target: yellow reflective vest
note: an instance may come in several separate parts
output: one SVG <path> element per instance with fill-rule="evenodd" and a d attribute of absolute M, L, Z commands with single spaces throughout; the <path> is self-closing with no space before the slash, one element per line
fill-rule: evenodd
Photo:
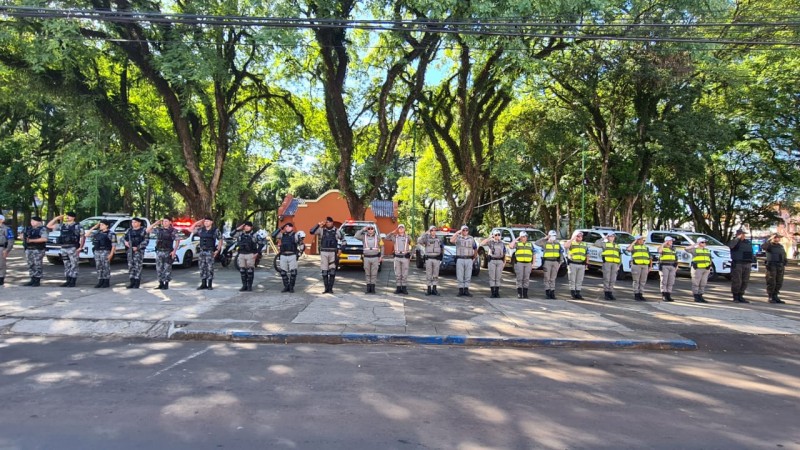
<path fill-rule="evenodd" d="M 712 263 L 711 256 L 711 251 L 707 249 L 695 248 L 694 252 L 694 256 L 692 262 L 693 267 L 700 269 L 706 269 L 710 267 Z"/>
<path fill-rule="evenodd" d="M 675 265 L 677 262 L 677 253 L 673 248 L 669 247 L 662 247 L 661 252 L 660 261 L 662 264 Z"/>
<path fill-rule="evenodd" d="M 617 264 L 621 263 L 621 259 L 620 252 L 618 245 L 614 243 L 610 242 L 604 242 L 603 245 L 602 257 L 604 262 Z"/>
<path fill-rule="evenodd" d="M 648 247 L 643 244 L 641 245 L 634 245 L 632 255 L 633 264 L 638 265 L 649 265 L 651 261 Z"/>
<path fill-rule="evenodd" d="M 569 248 L 569 258 L 571 262 L 578 263 L 585 263 L 587 259 L 587 244 L 584 242 L 572 242 Z"/>
<path fill-rule="evenodd" d="M 533 242 L 527 242 L 523 243 L 518 241 L 516 244 L 516 249 L 514 254 L 517 262 L 524 263 L 528 263 L 532 262 L 533 256 Z"/>
<path fill-rule="evenodd" d="M 545 244 L 543 259 L 546 260 L 559 260 L 561 255 L 561 247 L 560 243 L 551 243 L 549 242 Z"/>

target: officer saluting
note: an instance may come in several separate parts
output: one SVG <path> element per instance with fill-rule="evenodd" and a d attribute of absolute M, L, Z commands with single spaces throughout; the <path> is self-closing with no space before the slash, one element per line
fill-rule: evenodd
<path fill-rule="evenodd" d="M 45 255 L 46 245 L 48 235 L 47 228 L 43 226 L 43 221 L 41 217 L 37 216 L 33 216 L 30 221 L 30 226 L 26 228 L 20 237 L 23 241 L 23 245 L 31 279 L 23 286 L 30 286 L 35 287 L 40 285 L 42 274 L 42 261 Z"/>
<path fill-rule="evenodd" d="M 710 272 L 710 268 L 712 263 L 710 250 L 706 249 L 706 239 L 701 237 L 696 240 L 696 243 L 689 246 L 684 249 L 687 253 L 693 255 L 691 266 L 692 290 L 694 301 L 700 303 L 707 303 L 703 296 Z"/>
<path fill-rule="evenodd" d="M 242 283 L 242 287 L 238 290 L 241 292 L 252 291 L 252 286 L 254 279 L 254 275 L 256 255 L 261 247 L 261 240 L 253 231 L 253 222 L 247 221 L 237 227 L 232 237 L 237 241 L 237 264 L 239 268 Z"/>
<path fill-rule="evenodd" d="M 135 216 L 131 221 L 132 227 L 126 231 L 122 238 L 123 243 L 126 248 L 128 264 L 130 283 L 126 288 L 129 289 L 136 289 L 140 288 L 143 257 L 147 246 L 149 242 L 149 234 L 143 226 L 144 220 Z"/>
<path fill-rule="evenodd" d="M 376 293 L 375 288 L 380 265 L 383 261 L 383 250 L 381 238 L 377 234 L 374 225 L 368 225 L 356 232 L 354 238 L 362 240 L 363 244 L 363 263 L 367 288 L 365 293 Z"/>
<path fill-rule="evenodd" d="M 506 245 L 501 239 L 501 234 L 499 230 L 495 230 L 490 238 L 485 239 L 479 244 L 482 246 L 488 246 L 489 252 L 487 256 L 489 259 L 488 266 L 490 290 L 491 292 L 490 298 L 500 298 L 499 289 L 502 278 L 502 273 L 505 263 Z"/>
<path fill-rule="evenodd" d="M 632 260 L 631 263 L 631 271 L 634 297 L 636 301 L 646 301 L 643 295 L 649 273 L 651 262 L 650 255 L 648 247 L 644 243 L 644 236 L 637 235 L 634 242 L 627 246 L 627 251 L 631 253 Z"/>
<path fill-rule="evenodd" d="M 405 225 L 401 224 L 394 230 L 385 237 L 394 243 L 394 269 L 396 280 L 396 289 L 395 293 L 402 294 L 408 294 L 407 287 L 407 280 L 410 263 L 410 255 L 411 241 L 410 237 L 405 233 Z"/>
<path fill-rule="evenodd" d="M 595 245 L 602 249 L 602 257 L 603 263 L 602 267 L 604 292 L 604 299 L 613 301 L 617 299 L 613 295 L 614 286 L 616 281 L 621 260 L 621 255 L 619 247 L 615 242 L 616 234 L 610 231 L 605 237 L 597 241 Z"/>
<path fill-rule="evenodd" d="M 280 240 L 279 253 L 280 251 L 280 273 L 283 281 L 284 289 L 280 292 L 288 292 L 293 293 L 297 274 L 297 260 L 299 245 L 299 241 L 298 234 L 294 231 L 292 223 L 287 223 L 272 233 L 272 238 Z"/>
<path fill-rule="evenodd" d="M 769 297 L 768 303 L 781 304 L 786 303 L 778 297 L 783 284 L 785 268 L 787 264 L 787 255 L 784 247 L 781 242 L 782 236 L 776 233 L 772 235 L 768 241 L 763 244 L 761 248 L 766 254 L 766 272 L 765 270 L 767 292 Z"/>
<path fill-rule="evenodd" d="M 116 234 L 110 232 L 111 221 L 106 220 L 101 220 L 86 232 L 92 237 L 93 249 L 95 263 L 98 276 L 98 283 L 93 287 L 98 288 L 110 288 L 110 278 L 111 274 L 110 261 L 113 259 L 116 240 Z"/>
<path fill-rule="evenodd" d="M 6 275 L 7 265 L 6 263 L 7 257 L 13 247 L 14 241 L 14 235 L 13 230 L 4 224 L 5 218 L 1 213 L 0 216 L 0 286 L 4 285 L 4 280 Z"/>
<path fill-rule="evenodd" d="M 574 231 L 570 240 L 565 243 L 564 246 L 568 253 L 568 278 L 571 295 L 573 299 L 583 299 L 581 294 L 582 284 L 584 279 L 588 261 L 588 246 L 583 240 L 583 233 L 579 231 Z"/>
<path fill-rule="evenodd" d="M 659 250 L 660 257 L 659 258 L 660 286 L 663 301 L 672 302 L 673 300 L 671 296 L 676 276 L 677 268 L 677 254 L 673 246 L 674 242 L 673 237 L 667 236 L 664 240 L 663 244 L 660 245 Z"/>
<path fill-rule="evenodd" d="M 746 232 L 742 229 L 738 229 L 735 234 L 735 238 L 727 245 L 731 250 L 731 258 L 732 262 L 731 275 L 731 289 L 734 303 L 748 303 L 743 296 L 745 294 L 749 281 L 752 265 L 754 258 L 751 241 L 746 238 Z"/>
<path fill-rule="evenodd" d="M 159 285 L 156 289 L 168 290 L 171 279 L 172 264 L 175 258 L 181 239 L 179 232 L 172 226 L 172 222 L 170 218 L 164 218 L 152 224 L 147 229 L 147 233 L 151 233 L 155 229 L 156 239 L 156 269 L 159 281 Z M 156 229 L 156 225 L 161 225 Z"/>
<path fill-rule="evenodd" d="M 550 230 L 547 236 L 537 241 L 536 244 L 544 249 L 543 258 L 543 269 L 544 275 L 543 280 L 546 291 L 546 298 L 551 299 L 556 299 L 555 289 L 555 285 L 557 274 L 561 264 L 562 252 L 562 246 L 557 240 L 557 234 L 555 230 Z"/>
<path fill-rule="evenodd" d="M 214 262 L 215 258 L 222 250 L 223 241 L 221 232 L 214 224 L 212 217 L 206 217 L 196 222 L 192 225 L 195 235 L 199 237 L 198 250 L 201 284 L 196 290 L 213 290 Z"/>
<path fill-rule="evenodd" d="M 85 236 L 82 228 L 80 224 L 76 222 L 76 212 L 68 212 L 64 215 L 56 216 L 45 226 L 52 231 L 59 231 L 58 243 L 61 247 L 60 252 L 63 261 L 66 281 L 59 286 L 63 287 L 75 287 L 78 275 L 79 259 L 79 255 L 83 248 L 85 243 Z M 64 221 L 60 224 L 56 223 L 60 220 Z"/>
<path fill-rule="evenodd" d="M 437 230 L 437 226 L 431 226 L 426 234 L 421 235 L 417 240 L 418 244 L 424 246 L 425 250 L 424 259 L 425 259 L 426 277 L 427 286 L 426 295 L 439 295 L 437 288 L 439 273 L 443 255 L 441 239 L 436 234 Z"/>
<path fill-rule="evenodd" d="M 336 228 L 332 217 L 326 217 L 326 220 L 320 222 L 310 229 L 310 233 L 318 237 L 320 252 L 320 261 L 321 273 L 325 288 L 323 293 L 333 293 L 332 289 L 335 281 L 339 247 L 339 242 L 343 237 L 342 231 Z"/>
<path fill-rule="evenodd" d="M 455 261 L 456 259 L 456 273 L 459 290 L 458 296 L 462 296 L 473 297 L 469 291 L 469 287 L 471 279 L 473 262 L 477 255 L 477 243 L 474 238 L 469 233 L 469 229 L 467 225 L 462 225 L 461 229 L 450 238 L 451 243 L 455 244 L 456 248 Z"/>
<path fill-rule="evenodd" d="M 516 261 L 514 268 L 516 276 L 516 283 L 518 298 L 529 298 L 528 293 L 533 255 L 533 243 L 528 241 L 528 235 L 526 231 L 521 231 L 518 236 L 510 245 L 511 249 L 515 249 L 514 258 Z"/>

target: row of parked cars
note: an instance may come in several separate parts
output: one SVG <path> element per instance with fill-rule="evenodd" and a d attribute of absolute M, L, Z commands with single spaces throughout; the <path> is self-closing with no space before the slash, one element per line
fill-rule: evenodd
<path fill-rule="evenodd" d="M 122 238 L 131 226 L 132 216 L 121 214 L 106 213 L 102 215 L 90 217 L 82 220 L 80 224 L 84 230 L 88 230 L 102 220 L 107 220 L 111 222 L 110 231 L 117 236 L 117 240 L 114 258 L 125 258 L 126 250 Z M 198 258 L 197 247 L 199 240 L 194 238 L 193 230 L 189 228 L 193 222 L 186 220 L 175 220 L 173 224 L 181 236 L 180 244 L 173 265 L 185 267 L 190 267 Z M 58 243 L 59 231 L 49 233 L 45 256 L 50 263 L 58 264 L 62 262 Z M 155 265 L 155 237 L 152 235 L 143 257 L 143 264 L 148 265 Z M 80 255 L 80 260 L 92 263 L 94 259 L 92 240 L 88 238 Z M 144 228 L 149 227 L 150 223 L 148 219 L 144 218 Z"/>

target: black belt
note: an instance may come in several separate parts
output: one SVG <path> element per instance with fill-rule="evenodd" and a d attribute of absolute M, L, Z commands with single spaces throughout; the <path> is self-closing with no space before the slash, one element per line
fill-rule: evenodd
<path fill-rule="evenodd" d="M 489 257 L 490 261 L 500 261 L 506 259 L 503 257 L 498 257 L 500 258 L 493 257 Z"/>
<path fill-rule="evenodd" d="M 572 260 L 568 260 L 568 263 L 571 264 L 582 265 L 586 265 L 586 262 L 580 262 Z"/>
<path fill-rule="evenodd" d="M 338 248 L 321 248 L 320 252 L 321 251 L 326 252 L 337 252 L 338 250 Z"/>
<path fill-rule="evenodd" d="M 425 255 L 425 259 L 429 259 L 442 260 L 442 254 L 438 254 L 434 255 Z"/>
<path fill-rule="evenodd" d="M 636 263 L 632 263 L 632 265 L 641 266 L 648 266 L 651 264 L 649 263 L 644 264 Z"/>
<path fill-rule="evenodd" d="M 546 261 L 559 262 L 560 260 L 560 258 L 555 259 L 543 258 L 545 262 Z"/>
<path fill-rule="evenodd" d="M 410 259 L 411 255 L 410 253 L 400 254 L 396 254 L 395 252 L 394 256 L 396 257 L 400 257 L 408 259 Z"/>
<path fill-rule="evenodd" d="M 380 257 L 380 255 L 363 255 L 363 258 L 376 258 Z"/>
<path fill-rule="evenodd" d="M 473 259 L 473 256 L 455 256 L 454 258 L 455 260 L 462 259 Z"/>
<path fill-rule="evenodd" d="M 660 264 L 661 267 L 666 267 L 670 266 L 673 267 L 677 267 L 677 263 L 667 262 L 666 263 L 662 262 Z"/>
<path fill-rule="evenodd" d="M 281 252 L 281 255 L 284 256 L 296 256 L 297 254 L 297 252 Z"/>
<path fill-rule="evenodd" d="M 215 251 L 217 249 L 215 248 L 200 248 L 200 251 L 211 252 Z"/>

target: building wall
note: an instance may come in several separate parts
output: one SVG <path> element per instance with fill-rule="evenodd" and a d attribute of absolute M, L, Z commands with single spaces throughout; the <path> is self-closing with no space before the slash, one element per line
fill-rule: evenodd
<path fill-rule="evenodd" d="M 333 218 L 337 226 L 350 219 L 350 213 L 345 199 L 338 190 L 330 190 L 315 200 L 306 200 L 304 204 L 299 205 L 294 216 L 286 216 L 282 214 L 290 204 L 293 199 L 288 194 L 279 208 L 279 226 L 292 222 L 297 230 L 302 230 L 309 235 L 305 240 L 307 245 L 306 252 L 310 254 L 318 254 L 318 245 L 316 237 L 310 237 L 310 229 L 329 216 Z M 376 222 L 380 232 L 385 234 L 395 229 L 398 224 L 390 218 L 381 217 L 376 219 L 372 210 L 368 208 L 365 214 L 365 220 Z M 393 251 L 392 243 L 387 240 L 384 244 L 384 250 L 387 254 Z"/>

